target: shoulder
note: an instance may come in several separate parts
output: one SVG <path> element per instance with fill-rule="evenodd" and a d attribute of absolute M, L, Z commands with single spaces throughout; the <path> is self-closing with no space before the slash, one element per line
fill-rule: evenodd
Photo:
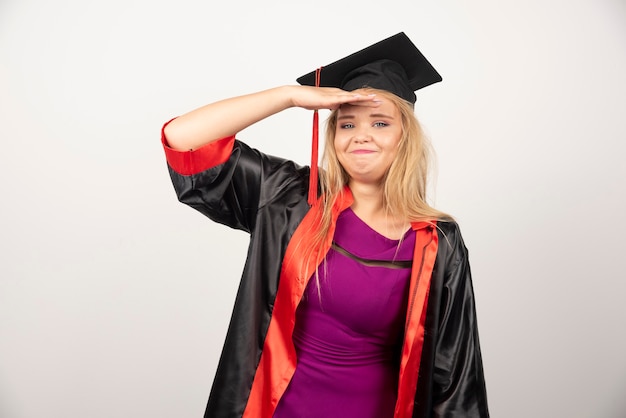
<path fill-rule="evenodd" d="M 296 173 L 308 172 L 309 168 L 298 164 L 291 160 L 285 158 L 267 154 L 237 139 L 234 142 L 231 158 L 238 164 L 243 165 L 242 169 L 251 168 L 257 166 L 268 173 L 281 170 Z"/>
<path fill-rule="evenodd" d="M 464 242 L 459 224 L 453 220 L 437 221 L 438 247 L 438 259 L 451 269 L 455 268 L 458 264 L 467 260 L 468 252 Z"/>
<path fill-rule="evenodd" d="M 248 172 L 260 181 L 263 185 L 260 204 L 263 205 L 288 193 L 302 194 L 306 192 L 310 170 L 308 166 L 302 166 L 289 159 L 268 154 L 251 147 L 247 144 L 239 140 L 236 140 L 233 149 L 232 162 L 236 165 L 238 170 Z"/>
<path fill-rule="evenodd" d="M 308 167 L 304 167 L 299 165 L 293 161 L 285 158 L 267 154 L 257 149 L 250 146 L 244 142 L 236 139 L 233 146 L 233 153 L 239 161 L 240 159 L 255 160 L 267 167 L 282 168 L 288 170 L 292 170 L 296 172 L 300 172 L 305 168 L 308 172 Z"/>

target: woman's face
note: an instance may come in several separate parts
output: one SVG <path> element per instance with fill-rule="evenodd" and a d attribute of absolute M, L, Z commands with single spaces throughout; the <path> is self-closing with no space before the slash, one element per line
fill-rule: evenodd
<path fill-rule="evenodd" d="M 337 124 L 334 142 L 335 151 L 339 161 L 350 177 L 352 182 L 371 184 L 379 184 L 383 178 L 397 154 L 402 132 L 401 114 L 393 103 L 383 98 L 380 106 L 376 107 L 357 106 L 348 104 L 342 105 L 338 112 L 337 119 Z"/>

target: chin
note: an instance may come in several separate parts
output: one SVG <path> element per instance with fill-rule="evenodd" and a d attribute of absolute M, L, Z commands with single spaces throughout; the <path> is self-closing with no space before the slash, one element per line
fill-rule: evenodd
<path fill-rule="evenodd" d="M 378 186 L 382 185 L 383 176 L 374 175 L 369 173 L 358 173 L 350 176 L 350 183 L 355 183 L 373 185 L 378 185 Z"/>

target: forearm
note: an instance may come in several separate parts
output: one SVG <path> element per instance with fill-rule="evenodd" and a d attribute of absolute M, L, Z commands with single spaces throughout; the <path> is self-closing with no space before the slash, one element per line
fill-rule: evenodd
<path fill-rule="evenodd" d="M 293 106 L 290 92 L 291 86 L 284 86 L 242 96 L 234 97 L 203 106 L 179 117 L 168 124 L 165 128 L 165 135 L 168 144 L 171 148 L 181 150 L 195 149 L 224 137 L 236 134 L 247 127 L 274 114 Z"/>
<path fill-rule="evenodd" d="M 220 101 L 204 106 L 179 117 L 168 124 L 165 128 L 165 135 L 168 145 L 174 149 L 184 151 L 196 149 L 222 138 L 233 135 L 253 124 L 274 114 L 291 107 L 300 107 L 306 109 L 335 109 L 346 103 L 362 106 L 377 107 L 380 103 L 375 94 L 362 95 L 357 92 L 348 92 L 335 88 L 321 88 L 306 86 L 282 86 L 259 92 Z"/>

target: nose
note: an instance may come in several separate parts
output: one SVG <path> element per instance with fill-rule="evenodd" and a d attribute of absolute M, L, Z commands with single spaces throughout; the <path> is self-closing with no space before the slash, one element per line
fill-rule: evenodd
<path fill-rule="evenodd" d="M 371 140 L 371 135 L 368 129 L 364 127 L 360 127 L 355 129 L 353 136 L 353 140 L 356 142 L 360 143 L 367 142 Z"/>

